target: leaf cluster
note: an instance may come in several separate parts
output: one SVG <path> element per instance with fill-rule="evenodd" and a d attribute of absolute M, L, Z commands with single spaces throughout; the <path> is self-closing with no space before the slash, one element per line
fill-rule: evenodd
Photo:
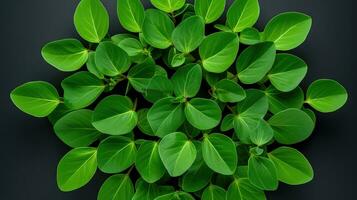
<path fill-rule="evenodd" d="M 109 14 L 100 0 L 81 0 L 74 14 L 75 28 L 86 44 L 76 39 L 63 39 L 48 43 L 42 48 L 42 56 L 51 65 L 60 71 L 72 73 L 61 82 L 62 89 L 59 93 L 49 82 L 35 81 L 26 83 L 14 89 L 11 93 L 12 102 L 22 111 L 36 117 L 48 117 L 58 138 L 73 149 L 66 154 L 58 164 L 57 177 L 58 187 L 63 191 L 71 191 L 86 185 L 98 170 L 110 175 L 98 192 L 98 200 L 191 200 L 195 199 L 214 200 L 266 200 L 264 191 L 277 190 L 279 182 L 291 185 L 305 184 L 313 179 L 313 169 L 304 155 L 297 150 L 287 146 L 304 141 L 312 134 L 316 121 L 314 110 L 325 113 L 332 112 L 342 107 L 347 100 L 347 92 L 337 81 L 322 78 L 310 84 L 305 94 L 299 85 L 306 75 L 308 66 L 301 58 L 286 52 L 302 44 L 310 31 L 312 20 L 310 16 L 296 12 L 282 13 L 270 20 L 262 32 L 253 27 L 259 17 L 260 9 L 258 0 L 236 0 L 229 7 L 224 24 L 213 24 L 224 14 L 226 0 L 197 0 L 192 4 L 182 0 L 150 0 L 155 8 L 145 9 L 140 0 L 117 0 L 118 21 L 129 32 L 109 36 Z"/>

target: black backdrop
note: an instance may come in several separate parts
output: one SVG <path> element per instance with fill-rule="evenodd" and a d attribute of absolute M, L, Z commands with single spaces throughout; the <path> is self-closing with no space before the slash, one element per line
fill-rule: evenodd
<path fill-rule="evenodd" d="M 63 193 L 58 190 L 56 184 L 56 166 L 59 160 L 69 149 L 56 138 L 47 120 L 33 118 L 22 113 L 13 106 L 9 99 L 9 93 L 13 88 L 22 83 L 33 80 L 43 80 L 50 81 L 58 86 L 61 80 L 66 74 L 57 71 L 42 60 L 40 53 L 40 49 L 46 42 L 65 37 L 77 37 L 72 21 L 73 14 L 78 1 L 68 0 L 64 1 L 52 0 L 18 0 L 14 1 L 2 1 L 0 7 L 0 22 L 1 45 L 0 50 L 1 86 L 1 108 L 0 179 L 0 199 L 9 200 L 76 200 L 81 199 L 94 200 L 101 184 L 105 177 L 99 173 L 90 184 L 80 190 L 69 193 Z M 354 100 L 357 86 L 355 65 L 356 27 L 354 19 L 354 0 L 261 0 L 261 16 L 258 23 L 260 30 L 272 16 L 285 11 L 299 11 L 307 13 L 313 17 L 313 26 L 311 34 L 305 44 L 292 52 L 305 59 L 309 66 L 308 76 L 304 81 L 305 86 L 314 80 L 320 78 L 330 78 L 335 79 L 345 85 L 349 92 L 349 101 L 343 109 L 335 113 L 327 114 L 319 114 L 317 126 L 313 136 L 308 140 L 296 146 L 310 159 L 315 171 L 315 178 L 312 182 L 302 186 L 288 186 L 281 184 L 279 190 L 268 194 L 268 199 L 279 200 L 321 200 L 333 200 L 337 199 L 350 200 L 356 199 L 353 194 L 356 187 L 354 180 L 357 176 L 357 168 L 355 152 L 356 131 L 354 130 L 356 119 L 354 114 L 357 110 Z M 121 31 L 115 12 L 115 0 L 103 0 L 111 15 L 111 34 Z M 149 0 L 144 0 L 147 5 Z"/>

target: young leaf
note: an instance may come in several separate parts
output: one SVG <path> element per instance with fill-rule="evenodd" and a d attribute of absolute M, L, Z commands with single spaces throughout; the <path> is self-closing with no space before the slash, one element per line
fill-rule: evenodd
<path fill-rule="evenodd" d="M 87 68 L 87 70 L 98 78 L 100 79 L 104 79 L 104 75 L 100 72 L 99 68 L 95 62 L 95 52 L 90 52 L 88 56 L 88 59 L 86 64 Z"/>
<path fill-rule="evenodd" d="M 293 90 L 289 92 L 282 92 L 278 90 L 271 85 L 265 91 L 265 93 L 268 99 L 269 103 L 269 111 L 275 114 L 281 111 L 285 110 L 289 108 L 298 108 L 298 109 L 302 108 L 304 101 L 304 95 L 303 90 L 299 87 L 298 87 Z"/>
<path fill-rule="evenodd" d="M 223 119 L 221 123 L 220 130 L 224 132 L 233 129 L 233 124 L 234 116 L 233 114 L 230 114 L 226 115 Z"/>
<path fill-rule="evenodd" d="M 136 59 L 141 56 L 144 56 L 144 48 L 142 44 L 138 39 L 134 38 L 127 38 L 125 39 L 124 39 L 120 42 L 117 45 L 125 51 L 126 51 L 129 56 L 133 59 Z"/>
<path fill-rule="evenodd" d="M 129 55 L 122 49 L 116 45 L 111 42 L 101 42 L 97 48 L 95 56 L 95 61 L 99 71 L 103 74 L 109 76 L 115 76 L 121 74 L 125 72 L 129 69 L 131 63 Z"/>
<path fill-rule="evenodd" d="M 195 13 L 203 18 L 206 24 L 209 24 L 217 20 L 223 13 L 225 8 L 226 0 L 196 0 L 194 6 Z"/>
<path fill-rule="evenodd" d="M 181 96 L 186 98 L 190 98 L 196 96 L 200 88 L 202 79 L 202 70 L 200 65 L 196 64 L 190 64 L 185 66 L 178 69 L 172 77 L 171 79 L 174 87 L 174 92 L 177 97 Z"/>
<path fill-rule="evenodd" d="M 267 143 L 274 137 L 274 133 L 272 128 L 271 127 L 264 119 L 260 119 L 258 123 L 257 128 L 256 130 L 251 132 L 250 136 L 250 140 L 255 144 L 258 146 L 261 146 Z"/>
<path fill-rule="evenodd" d="M 129 138 L 121 136 L 112 136 L 107 138 L 100 143 L 98 147 L 98 153 L 97 158 L 98 164 L 98 168 L 102 171 L 106 173 L 119 173 L 130 167 L 135 162 L 137 151 L 134 141 Z"/>
<path fill-rule="evenodd" d="M 195 160 L 197 153 L 195 146 L 187 137 L 184 133 L 178 132 L 174 132 L 176 133 L 171 133 L 165 136 L 161 141 L 159 145 L 159 153 L 162 161 L 170 176 L 175 177 L 180 176 L 186 172 L 191 166 Z"/>
<path fill-rule="evenodd" d="M 185 4 L 185 0 L 151 0 L 151 3 L 157 8 L 168 13 L 172 13 L 174 11 L 181 9 Z"/>
<path fill-rule="evenodd" d="M 162 137 L 177 130 L 184 122 L 185 120 L 184 109 L 182 104 L 173 102 L 174 98 L 170 97 L 159 100 L 155 103 L 150 109 L 147 115 L 149 123 L 153 130 L 155 134 L 156 135 Z"/>
<path fill-rule="evenodd" d="M 34 82 L 29 82 L 21 85 L 16 88 L 11 92 L 10 97 L 12 101 L 16 106 L 18 108 L 22 111 L 26 113 L 35 117 L 45 117 L 52 113 L 53 110 L 58 106 L 60 102 L 59 95 L 55 87 L 49 83 L 42 81 L 32 81 Z"/>
<path fill-rule="evenodd" d="M 252 156 L 249 158 L 248 165 L 248 176 L 249 180 L 252 184 L 260 189 L 269 191 L 276 190 L 278 187 L 278 180 L 276 172 L 276 169 L 273 162 L 269 159 L 264 157 L 258 156 Z"/>
<path fill-rule="evenodd" d="M 302 153 L 295 149 L 288 147 L 279 147 L 273 151 L 268 154 L 269 158 L 273 161 L 276 167 L 277 171 L 277 175 L 279 180 L 287 184 L 293 185 L 297 185 L 304 184 L 311 181 L 313 178 L 313 170 L 309 162 Z"/>
<path fill-rule="evenodd" d="M 113 95 L 105 98 L 99 102 L 94 111 L 92 123 L 95 128 L 103 133 L 114 135 L 123 135 L 128 133 L 134 129 L 137 123 L 138 118 L 136 113 L 134 110 L 134 106 L 132 102 L 128 97 L 117 95 Z"/>
<path fill-rule="evenodd" d="M 70 108 L 74 109 L 78 109 L 86 107 L 93 103 L 101 94 L 105 88 L 103 81 L 99 79 L 94 75 L 88 72 L 82 71 L 74 74 L 68 77 L 62 81 L 61 85 L 64 91 L 64 103 Z"/>
<path fill-rule="evenodd" d="M 272 67 L 274 63 L 276 52 L 275 48 L 273 43 L 269 42 L 263 42 L 265 43 L 260 43 L 249 47 L 242 52 L 238 58 L 236 63 L 236 67 L 238 74 L 239 80 L 245 84 L 252 84 L 256 83 L 264 78 L 264 77 L 269 71 Z"/>
<path fill-rule="evenodd" d="M 326 113 L 329 112 L 333 112 L 337 110 L 343 106 L 346 103 L 348 96 L 346 89 L 340 84 L 337 82 L 333 80 L 327 79 L 319 79 L 321 80 L 314 81 L 309 87 L 307 91 L 307 98 L 306 102 L 316 110 L 320 112 Z"/>
<path fill-rule="evenodd" d="M 187 54 L 191 52 L 197 48 L 200 45 L 204 38 L 205 30 L 205 26 L 202 17 L 198 16 L 192 16 L 188 18 L 187 18 L 183 21 L 176 27 L 172 33 L 172 41 L 176 49 L 182 52 Z"/>
<path fill-rule="evenodd" d="M 170 186 L 160 186 L 156 184 L 151 184 L 147 183 L 141 179 L 138 179 L 135 185 L 135 189 L 136 191 L 132 199 L 130 200 L 153 200 L 157 197 L 163 195 L 174 192 L 174 188 Z"/>
<path fill-rule="evenodd" d="M 274 136 L 277 142 L 284 144 L 294 144 L 303 141 L 308 138 L 311 134 L 314 128 L 314 123 L 310 117 L 303 111 L 294 108 L 290 108 L 280 112 L 271 117 L 268 121 L 271 126 L 274 130 Z"/>
<path fill-rule="evenodd" d="M 251 27 L 255 24 L 259 17 L 260 11 L 259 5 L 259 1 L 257 0 L 235 0 L 230 7 L 227 14 L 227 24 L 233 31 L 234 32 L 240 32 L 247 28 Z"/>
<path fill-rule="evenodd" d="M 52 42 L 47 44 L 43 47 L 41 52 L 42 56 L 46 61 L 48 63 L 53 66 L 59 70 L 67 72 L 71 71 L 75 71 L 81 68 L 86 62 L 88 58 L 88 50 L 83 46 L 81 42 L 75 39 L 64 39 Z"/>
<path fill-rule="evenodd" d="M 109 200 L 107 199 L 114 200 L 131 200 L 134 195 L 134 187 L 129 175 L 119 174 L 110 177 L 104 182 L 99 191 L 97 199 L 100 200 Z"/>
<path fill-rule="evenodd" d="M 295 48 L 304 42 L 307 37 L 311 27 L 312 21 L 311 17 L 302 13 L 294 12 L 288 12 L 277 15 L 273 19 L 269 21 L 264 30 L 263 37 L 263 41 L 269 41 L 274 42 L 275 46 L 277 50 L 290 50 Z"/>
<path fill-rule="evenodd" d="M 307 72 L 307 64 L 301 59 L 293 55 L 289 54 L 277 54 L 274 65 L 273 65 L 272 69 L 267 76 L 276 89 L 277 89 L 284 92 L 288 92 L 293 90 L 298 86 L 305 76 Z"/>
<path fill-rule="evenodd" d="M 185 110 L 185 114 L 188 122 L 193 126 L 198 129 L 202 130 L 206 130 L 211 129 L 217 126 L 221 120 L 222 112 L 219 106 L 215 101 L 208 99 L 199 98 L 195 98 L 186 103 Z"/>
<path fill-rule="evenodd" d="M 160 158 L 159 151 L 158 149 L 159 145 L 157 142 L 148 141 L 141 144 L 141 145 L 138 151 L 135 163 L 136 168 L 139 173 L 144 180 L 149 183 L 153 183 L 159 180 L 164 175 L 166 171 L 164 166 Z"/>
<path fill-rule="evenodd" d="M 203 66 L 208 72 L 219 73 L 226 71 L 233 63 L 237 55 L 239 46 L 239 41 L 237 35 L 233 33 L 225 32 L 218 32 L 209 35 L 204 39 L 199 48 L 199 54 L 202 61 Z"/>
<path fill-rule="evenodd" d="M 65 155 L 60 161 L 57 168 L 57 183 L 60 190 L 65 192 L 75 190 L 87 184 L 91 180 L 95 173 L 97 168 L 97 152 L 95 148 L 87 147 L 77 148 L 72 150 Z"/>
<path fill-rule="evenodd" d="M 259 31 L 257 29 L 253 28 L 246 28 L 241 32 L 239 37 L 240 41 L 240 43 L 247 45 L 253 45 L 257 44 L 261 42 L 261 35 Z"/>
<path fill-rule="evenodd" d="M 145 13 L 145 17 L 142 29 L 143 35 L 147 43 L 156 48 L 163 49 L 165 49 L 172 45 L 171 36 L 175 26 L 174 25 L 169 16 L 162 12 L 154 9 L 148 9 Z"/>
<path fill-rule="evenodd" d="M 226 200 L 226 191 L 222 188 L 218 186 L 212 185 L 210 185 L 204 190 L 201 199 L 204 200 Z"/>
<path fill-rule="evenodd" d="M 93 111 L 84 109 L 68 113 L 57 121 L 54 126 L 54 130 L 57 136 L 66 144 L 73 148 L 80 147 L 85 147 L 90 145 L 98 139 L 102 134 L 94 128 L 91 123 Z"/>
<path fill-rule="evenodd" d="M 226 102 L 233 103 L 241 101 L 246 98 L 246 94 L 243 88 L 237 83 L 231 80 L 227 79 L 222 79 L 221 81 L 217 82 L 213 88 L 213 92 L 214 96 L 220 100 L 222 102 Z"/>
<path fill-rule="evenodd" d="M 229 187 L 227 191 L 226 200 L 266 200 L 266 198 L 264 192 L 253 185 L 251 183 L 248 178 L 240 178 L 234 180 Z"/>
<path fill-rule="evenodd" d="M 216 134 L 206 135 L 204 138 L 202 144 L 202 150 L 203 158 L 206 164 L 214 171 L 221 174 L 226 175 L 231 175 L 235 172 L 237 165 L 238 160 L 235 143 L 228 137 L 222 134 L 214 133 Z"/>
<path fill-rule="evenodd" d="M 181 187 L 184 191 L 189 192 L 196 192 L 202 189 L 207 185 L 208 185 L 210 181 L 213 174 L 213 172 L 205 163 L 203 159 L 201 146 L 201 142 L 194 142 L 197 152 L 196 160 L 186 173 L 182 176 Z"/>
<path fill-rule="evenodd" d="M 141 28 L 145 17 L 144 8 L 140 0 L 117 0 L 117 14 L 119 18 L 119 20 L 122 26 L 127 30 L 131 32 L 141 32 Z"/>
<path fill-rule="evenodd" d="M 104 6 L 100 0 L 81 0 L 75 12 L 74 17 L 74 23 L 78 33 L 81 37 L 89 42 L 94 43 L 99 43 L 106 35 L 109 29 L 109 16 Z"/>

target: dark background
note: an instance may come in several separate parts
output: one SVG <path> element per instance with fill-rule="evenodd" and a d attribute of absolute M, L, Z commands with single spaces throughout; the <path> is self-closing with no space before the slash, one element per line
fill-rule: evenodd
<path fill-rule="evenodd" d="M 9 99 L 9 94 L 13 88 L 25 82 L 35 80 L 42 80 L 49 81 L 57 85 L 66 74 L 57 71 L 42 60 L 40 53 L 41 47 L 46 43 L 53 40 L 69 37 L 78 37 L 73 26 L 72 17 L 78 1 L 70 0 L 63 1 L 53 0 L 17 0 L 15 1 L 2 1 L 0 6 L 1 70 L 1 116 L 0 191 L 0 199 L 9 200 L 76 200 L 81 199 L 94 200 L 104 177 L 100 172 L 91 183 L 82 189 L 68 193 L 63 193 L 58 190 L 56 184 L 56 167 L 59 160 L 69 149 L 55 136 L 49 123 L 46 119 L 36 119 L 21 112 L 13 106 Z M 312 137 L 308 140 L 297 146 L 310 160 L 315 170 L 315 179 L 306 185 L 298 186 L 288 186 L 281 184 L 279 190 L 268 194 L 268 199 L 279 200 L 334 200 L 338 199 L 353 200 L 356 188 L 357 168 L 355 152 L 356 130 L 356 106 L 354 101 L 357 86 L 355 65 L 356 55 L 356 26 L 354 19 L 355 9 L 354 0 L 261 0 L 261 16 L 257 26 L 261 30 L 269 19 L 280 12 L 289 11 L 299 11 L 307 13 L 313 17 L 313 27 L 307 42 L 292 52 L 305 60 L 309 65 L 309 72 L 304 82 L 304 86 L 319 78 L 329 78 L 336 79 L 346 87 L 349 92 L 349 99 L 345 107 L 337 112 L 328 114 L 318 114 L 318 121 L 316 129 Z M 111 15 L 111 34 L 117 33 L 121 30 L 116 16 L 115 8 L 116 4 L 115 0 L 103 0 Z"/>

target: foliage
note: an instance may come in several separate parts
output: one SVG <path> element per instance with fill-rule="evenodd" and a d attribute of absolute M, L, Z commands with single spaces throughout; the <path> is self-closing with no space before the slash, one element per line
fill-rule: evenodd
<path fill-rule="evenodd" d="M 347 93 L 343 86 L 333 80 L 325 79 L 317 80 L 309 86 L 305 97 L 303 90 L 299 87 L 307 72 L 308 66 L 302 59 L 285 51 L 295 48 L 304 42 L 311 28 L 311 17 L 301 13 L 291 12 L 279 14 L 270 21 L 262 32 L 253 27 L 259 17 L 260 9 L 258 0 L 236 0 L 229 6 L 225 24 L 213 24 L 224 14 L 225 0 L 196 0 L 193 5 L 183 0 L 150 0 L 154 8 L 145 10 L 140 0 L 118 0 L 118 18 L 123 28 L 130 32 L 109 36 L 109 14 L 100 0 L 81 0 L 74 15 L 74 24 L 80 36 L 89 43 L 84 45 L 78 39 L 63 39 L 46 44 L 42 50 L 42 56 L 50 65 L 63 72 L 74 72 L 62 81 L 63 94 L 48 82 L 40 81 L 28 82 L 11 91 L 11 100 L 21 111 L 36 117 L 48 117 L 53 125 L 55 134 L 67 145 L 73 148 L 58 162 L 57 181 L 60 191 L 70 191 L 80 188 L 89 182 L 98 169 L 110 175 L 98 192 L 98 200 L 191 200 L 195 199 L 214 200 L 266 200 L 264 191 L 277 190 L 279 182 L 292 185 L 305 184 L 313 179 L 313 169 L 304 155 L 297 150 L 286 146 L 302 142 L 312 134 L 316 121 L 313 109 L 325 113 L 336 111 L 347 102 Z M 271 143 L 278 147 L 272 150 Z"/>

